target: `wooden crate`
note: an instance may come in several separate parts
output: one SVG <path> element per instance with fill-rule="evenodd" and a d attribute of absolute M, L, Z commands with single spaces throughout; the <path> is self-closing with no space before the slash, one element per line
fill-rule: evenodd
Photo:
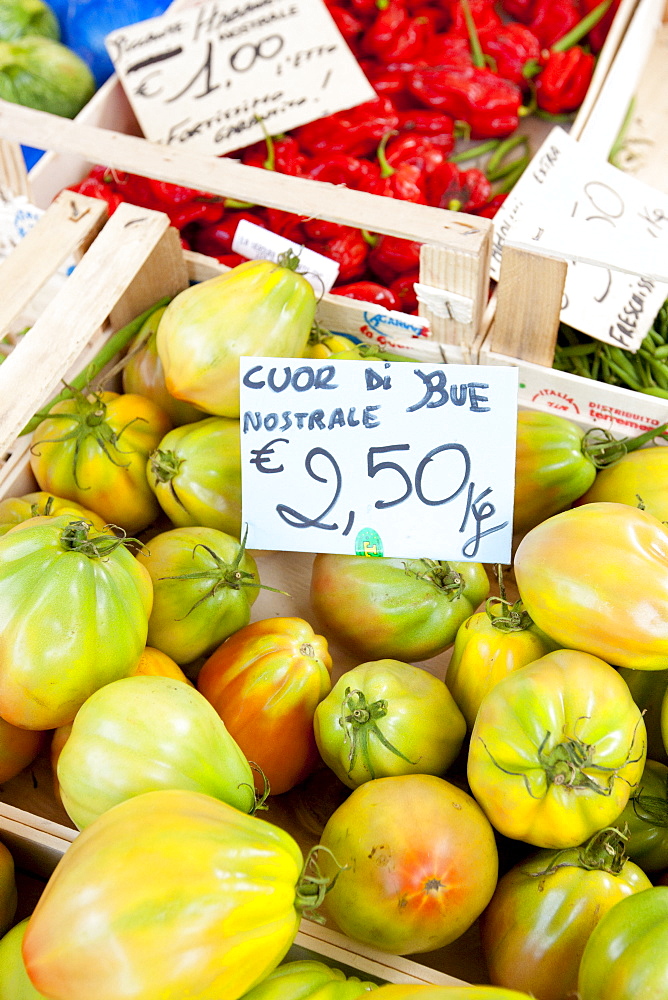
<path fill-rule="evenodd" d="M 100 203 L 79 195 L 62 195 L 23 241 L 0 265 L 0 277 L 8 288 L 20 278 L 27 254 L 33 266 L 22 295 L 17 292 L 1 321 L 12 321 L 28 304 L 39 283 L 33 272 L 38 269 L 46 280 L 65 251 L 87 245 L 79 263 L 56 293 L 49 306 L 0 367 L 0 499 L 37 489 L 29 464 L 30 435 L 17 436 L 31 415 L 53 395 L 63 377 L 70 378 L 85 367 L 116 329 L 165 296 L 172 296 L 188 285 L 188 270 L 177 234 L 165 215 L 123 204 L 98 232 L 102 218 L 85 210 Z M 347 939 L 333 927 L 303 920 L 298 944 L 348 965 L 363 974 L 394 982 L 429 982 L 447 984 L 485 980 L 477 926 L 449 947 L 414 959 L 390 956 Z M 29 768 L 0 788 L 0 837 L 29 854 L 30 870 L 46 876 L 77 832 L 56 797 L 48 750 Z M 328 816 L 339 803 L 342 787 L 325 766 L 315 777 L 292 791 L 271 799 L 266 817 L 290 832 L 305 852 L 316 843 Z M 253 621 L 282 614 L 313 620 L 308 594 L 312 553 L 255 553 L 262 582 L 286 593 L 263 590 L 253 606 Z M 356 314 L 357 303 L 341 298 L 320 305 L 344 329 Z M 334 644 L 330 645 L 337 677 L 358 662 Z M 441 678 L 445 673 L 449 651 L 421 665 Z M 63 239 L 44 239 L 58 231 Z M 205 258 L 199 270 L 211 266 Z"/>
<path fill-rule="evenodd" d="M 431 339 L 405 342 L 401 336 L 388 340 L 387 347 L 424 361 L 477 363 L 486 329 L 483 319 L 490 292 L 489 267 L 492 227 L 488 219 L 404 203 L 329 185 L 245 167 L 228 159 L 197 157 L 140 140 L 140 128 L 119 81 L 112 75 L 72 123 L 0 102 L 0 172 L 3 160 L 2 144 L 21 142 L 51 151 L 22 179 L 16 150 L 4 158 L 16 188 L 23 188 L 37 207 L 46 208 L 65 185 L 78 182 L 95 162 L 195 187 L 230 197 L 423 242 L 419 281 L 437 292 L 419 311 L 430 323 Z M 622 0 L 599 58 L 589 91 L 570 130 L 576 138 L 586 125 L 638 0 Z M 369 313 L 361 305 L 355 313 L 348 313 L 349 325 L 343 331 L 370 340 Z M 521 126 L 536 149 L 551 126 L 532 116 Z M 172 9 L 190 5 L 194 0 L 173 0 Z M 190 258 L 191 273 L 197 273 L 201 262 Z"/>
<path fill-rule="evenodd" d="M 484 334 L 478 361 L 483 364 L 511 364 L 519 367 L 519 402 L 522 407 L 547 411 L 556 411 L 584 427 L 604 426 L 617 436 L 631 436 L 668 421 L 668 400 L 558 371 L 552 368 L 566 263 L 509 247 L 504 249 L 499 284 L 483 319 Z M 607 79 L 579 134 L 579 140 L 591 148 L 610 149 L 635 91 L 625 147 L 624 170 L 668 194 L 668 174 L 665 169 L 668 146 L 668 13 L 663 0 L 641 0 L 628 28 L 646 49 L 626 46 L 619 49 L 609 68 Z"/>

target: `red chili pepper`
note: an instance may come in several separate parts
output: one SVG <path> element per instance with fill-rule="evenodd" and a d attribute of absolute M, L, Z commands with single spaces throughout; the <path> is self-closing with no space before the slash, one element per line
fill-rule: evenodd
<path fill-rule="evenodd" d="M 417 310 L 418 306 L 417 296 L 414 285 L 419 281 L 419 270 L 412 270 L 398 276 L 391 282 L 389 287 L 397 299 L 399 304 L 397 308 L 404 312 L 413 313 Z"/>
<path fill-rule="evenodd" d="M 427 42 L 430 31 L 429 21 L 425 18 L 411 16 L 399 0 L 393 0 L 387 8 L 379 12 L 370 26 L 363 35 L 361 41 L 362 51 L 371 55 L 385 64 L 402 61 L 411 61 L 419 57 Z"/>
<path fill-rule="evenodd" d="M 451 152 L 455 145 L 454 128 L 454 121 L 450 116 L 437 111 L 422 109 L 412 109 L 405 111 L 398 111 L 398 117 L 399 121 L 398 128 L 399 133 L 413 133 L 428 137 L 432 143 L 438 145 L 446 156 Z"/>
<path fill-rule="evenodd" d="M 579 46 L 574 46 L 564 51 L 550 51 L 547 61 L 543 69 L 535 79 L 536 100 L 539 108 L 551 114 L 560 114 L 576 110 L 582 102 L 591 81 L 595 64 L 595 56 L 591 53 L 586 52 Z"/>
<path fill-rule="evenodd" d="M 173 226 L 180 230 L 195 222 L 210 224 L 218 222 L 222 219 L 225 210 L 222 202 L 192 201 L 172 208 L 165 206 L 164 210 L 169 217 Z"/>
<path fill-rule="evenodd" d="M 397 275 L 419 268 L 420 243 L 402 238 L 382 234 L 370 252 L 368 261 L 369 267 L 382 282 L 389 285 Z"/>
<path fill-rule="evenodd" d="M 120 173 L 113 176 L 113 188 L 120 194 L 124 201 L 144 207 L 156 208 L 156 199 L 150 183 L 150 179 L 133 173 Z"/>
<path fill-rule="evenodd" d="M 380 175 L 380 169 L 378 164 L 342 153 L 335 153 L 316 157 L 310 161 L 308 172 L 310 178 L 338 185 L 344 185 L 355 190 L 372 191 Z"/>
<path fill-rule="evenodd" d="M 467 36 L 456 36 L 446 33 L 433 36 L 429 41 L 424 51 L 422 62 L 427 66 L 438 68 L 450 68 L 457 65 L 470 65 L 472 61 L 470 46 Z"/>
<path fill-rule="evenodd" d="M 155 198 L 162 204 L 173 207 L 181 205 L 194 200 L 223 201 L 220 197 L 212 194 L 202 192 L 198 190 L 154 179 L 148 179 L 148 185 Z"/>
<path fill-rule="evenodd" d="M 563 36 L 579 23 L 581 17 L 579 9 L 574 0 L 535 0 L 531 19 L 528 26 L 538 39 L 542 48 L 549 48 Z"/>
<path fill-rule="evenodd" d="M 305 235 L 302 224 L 302 216 L 282 210 L 273 208 L 267 208 L 264 213 L 266 221 L 265 226 L 273 232 L 283 236 L 287 239 L 299 244 L 304 242 Z"/>
<path fill-rule="evenodd" d="M 501 7 L 503 11 L 516 21 L 528 25 L 533 17 L 533 12 L 536 0 L 501 0 Z"/>
<path fill-rule="evenodd" d="M 399 134 L 388 141 L 385 151 L 385 157 L 389 165 L 396 169 L 402 164 L 411 164 L 417 168 L 421 176 L 425 177 L 445 161 L 447 154 L 442 144 L 433 141 L 430 137 L 414 133 Z"/>
<path fill-rule="evenodd" d="M 414 4 L 407 3 L 407 8 L 413 16 L 426 19 L 429 25 L 429 34 L 432 35 L 438 32 L 447 30 L 451 19 L 449 10 L 444 7 L 418 2 Z"/>
<path fill-rule="evenodd" d="M 365 21 L 342 4 L 334 3 L 328 3 L 327 8 L 335 23 L 338 29 L 348 44 L 353 50 L 355 45 L 365 28 Z"/>
<path fill-rule="evenodd" d="M 106 183 L 98 177 L 89 175 L 81 181 L 73 185 L 69 185 L 67 189 L 87 196 L 97 198 L 106 202 L 108 207 L 108 214 L 111 215 L 118 207 L 123 202 L 123 198 L 113 190 L 110 185 Z"/>
<path fill-rule="evenodd" d="M 483 52 L 494 60 L 494 70 L 499 76 L 521 86 L 526 86 L 528 81 L 525 69 L 529 63 L 529 69 L 539 63 L 541 58 L 541 44 L 530 28 L 519 23 L 508 23 L 491 30 L 487 30 L 479 32 L 479 40 Z"/>
<path fill-rule="evenodd" d="M 194 250 L 207 256 L 218 257 L 232 252 L 232 243 L 239 223 L 243 218 L 263 228 L 267 228 L 259 215 L 245 211 L 228 211 L 222 219 L 217 222 L 198 227 L 194 233 L 190 235 L 190 240 Z"/>
<path fill-rule="evenodd" d="M 490 219 L 494 217 L 508 196 L 508 192 L 496 194 L 487 202 L 479 208 L 474 210 L 473 214 Z"/>
<path fill-rule="evenodd" d="M 409 74 L 414 67 L 414 63 L 402 64 L 395 64 L 390 67 L 370 59 L 363 59 L 358 62 L 365 75 L 379 97 L 384 97 L 391 100 L 396 110 L 399 105 L 410 106 L 411 100 L 407 87 Z"/>
<path fill-rule="evenodd" d="M 495 9 L 492 0 L 469 0 L 470 11 L 476 28 L 478 32 L 493 30 L 501 26 L 502 21 Z M 451 5 L 452 21 L 447 33 L 452 37 L 461 37 L 465 39 L 470 37 L 461 2 Z"/>
<path fill-rule="evenodd" d="M 420 204 L 426 204 L 426 197 L 424 187 L 424 178 L 421 168 L 413 162 L 399 158 L 396 166 L 389 163 L 385 154 L 385 147 L 390 134 L 386 133 L 378 147 L 377 155 L 380 166 L 380 177 L 374 190 L 376 194 Z"/>
<path fill-rule="evenodd" d="M 217 258 L 219 262 L 226 265 L 231 268 L 245 262 L 248 259 L 237 253 L 220 254 Z"/>
<path fill-rule="evenodd" d="M 409 87 L 414 96 L 425 105 L 444 111 L 456 119 L 469 123 L 472 138 L 499 137 L 509 135 L 518 127 L 522 95 L 520 88 L 515 84 L 502 79 L 490 71 L 470 64 L 456 66 L 450 69 L 425 67 L 415 70 L 410 79 Z"/>
<path fill-rule="evenodd" d="M 395 129 L 397 125 L 397 114 L 392 103 L 388 98 L 380 97 L 354 107 L 325 117 L 299 127 L 292 132 L 302 149 L 312 155 L 342 152 L 354 155 L 363 155 L 374 151 L 385 132 Z"/>
<path fill-rule="evenodd" d="M 364 274 L 369 247 L 359 230 L 349 227 L 342 226 L 340 233 L 331 239 L 323 242 L 315 241 L 305 243 L 309 248 L 333 259 L 339 263 L 339 274 L 336 282 L 347 283 L 359 278 Z"/>
<path fill-rule="evenodd" d="M 400 306 L 399 300 L 391 289 L 369 280 L 365 280 L 343 285 L 336 285 L 335 294 L 383 306 L 391 310 L 397 310 Z"/>
<path fill-rule="evenodd" d="M 471 212 L 485 204 L 491 196 L 491 184 L 483 172 L 475 168 L 460 170 L 454 163 L 446 162 L 428 178 L 428 192 L 429 202 L 432 206 L 458 211 Z"/>
<path fill-rule="evenodd" d="M 308 162 L 307 158 L 301 151 L 298 143 L 293 136 L 283 136 L 279 138 L 269 137 L 263 141 L 246 148 L 241 155 L 241 161 L 246 165 L 250 165 L 294 176 L 303 176 Z"/>
<path fill-rule="evenodd" d="M 379 10 L 385 9 L 390 0 L 348 0 L 351 7 L 358 16 L 370 18 L 375 17 Z"/>

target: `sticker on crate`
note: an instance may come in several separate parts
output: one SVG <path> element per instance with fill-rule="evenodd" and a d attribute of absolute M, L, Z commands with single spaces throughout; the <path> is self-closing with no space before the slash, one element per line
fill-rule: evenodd
<path fill-rule="evenodd" d="M 109 55 L 146 138 L 190 151 L 220 155 L 262 140 L 266 131 L 274 135 L 376 98 L 375 93 L 321 0 L 267 0 L 239 5 L 228 0 L 213 0 L 114 30 L 104 38 Z"/>
<path fill-rule="evenodd" d="M 331 289 L 339 274 L 339 263 L 330 258 L 251 222 L 246 219 L 241 219 L 237 226 L 232 243 L 232 251 L 248 259 L 277 261 L 280 255 L 290 250 L 300 259 L 297 269 L 309 282 L 319 296 Z"/>
<path fill-rule="evenodd" d="M 276 358 L 241 358 L 242 519 L 247 526 L 250 548 L 508 563 L 511 555 L 517 402 L 517 369 L 512 367 L 371 361 L 307 361 Z"/>
<path fill-rule="evenodd" d="M 668 294 L 668 195 L 638 181 L 583 148 L 561 128 L 553 128 L 495 218 L 491 273 L 494 278 L 499 278 L 502 249 L 506 243 L 568 259 L 569 263 L 560 320 L 596 339 L 636 352 Z"/>

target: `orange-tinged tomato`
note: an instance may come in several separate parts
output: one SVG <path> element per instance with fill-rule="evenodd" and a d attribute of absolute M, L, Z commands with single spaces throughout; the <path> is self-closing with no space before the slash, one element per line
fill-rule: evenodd
<path fill-rule="evenodd" d="M 623 504 L 602 502 L 583 505 L 556 515 L 532 529 L 521 541 L 515 556 L 515 576 L 522 601 L 535 624 L 563 646 L 593 654 L 614 665 L 638 669 L 665 670 L 668 659 L 668 533 L 664 525 L 648 513 Z"/>
<path fill-rule="evenodd" d="M 0 535 L 4 534 L 17 524 L 36 516 L 58 516 L 64 514 L 70 515 L 74 519 L 82 518 L 89 521 L 96 529 L 101 530 L 105 525 L 104 519 L 94 512 L 73 501 L 54 496 L 46 492 L 37 491 L 17 497 L 8 497 L 0 502 Z"/>
<path fill-rule="evenodd" d="M 6 1000 L 47 1000 L 42 993 L 38 992 L 29 980 L 21 953 L 23 939 L 29 918 L 25 918 L 9 930 L 0 940 L 0 996 Z"/>
<path fill-rule="evenodd" d="M 493 830 L 475 799 L 442 777 L 415 774 L 380 778 L 363 783 L 338 807 L 327 822 L 320 840 L 343 868 L 325 898 L 325 909 L 341 930 L 350 937 L 381 950 L 401 955 L 435 950 L 458 938 L 478 917 L 491 898 L 497 881 L 498 861 Z M 318 860 L 325 871 L 333 874 L 333 864 L 324 854 Z"/>
<path fill-rule="evenodd" d="M 33 433 L 30 459 L 33 472 L 41 489 L 91 508 L 109 524 L 117 525 L 130 534 L 143 530 L 159 515 L 160 507 L 146 477 L 146 464 L 148 457 L 172 426 L 168 417 L 156 403 L 141 395 L 101 392 L 88 397 L 80 396 L 57 403 Z"/>
<path fill-rule="evenodd" d="M 248 815 L 208 795 L 182 789 L 146 792 L 112 808 L 77 836 L 56 867 L 30 919 L 23 943 L 23 958 L 33 986 L 52 1000 L 181 1000 L 236 1000 L 268 974 L 282 959 L 296 936 L 300 917 L 297 890 L 303 865 L 301 850 L 291 836 L 273 824 Z"/>
<path fill-rule="evenodd" d="M 271 794 L 284 793 L 306 778 L 320 761 L 313 730 L 313 717 L 317 706 L 330 691 L 332 662 L 326 638 L 315 634 L 311 626 L 302 618 L 277 617 L 252 623 L 236 631 L 208 658 L 198 675 L 197 684 L 199 690 L 217 710 L 228 731 L 251 761 L 258 766 L 268 782 Z M 263 790 L 263 776 L 255 774 L 255 783 L 259 791 Z"/>
<path fill-rule="evenodd" d="M 501 679 L 483 698 L 471 736 L 468 760 L 468 778 L 472 792 L 495 828 L 505 836 L 544 848 L 577 847 L 595 832 L 613 823 L 621 813 L 642 774 L 646 755 L 646 734 L 642 716 L 618 672 L 602 660 L 587 653 L 565 649 L 552 652 Z"/>
<path fill-rule="evenodd" d="M 139 674 L 153 676 L 163 676 L 182 681 L 192 686 L 192 681 L 188 678 L 175 661 L 165 653 L 153 647 L 146 646 L 135 668 L 130 672 L 129 676 Z"/>

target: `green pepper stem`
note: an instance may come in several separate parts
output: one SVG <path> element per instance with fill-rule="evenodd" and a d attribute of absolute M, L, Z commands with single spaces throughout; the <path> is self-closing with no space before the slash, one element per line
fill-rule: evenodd
<path fill-rule="evenodd" d="M 606 13 L 611 5 L 612 0 L 604 0 L 594 8 L 569 31 L 551 46 L 551 51 L 562 52 L 572 47 L 578 42 L 599 22 Z"/>

